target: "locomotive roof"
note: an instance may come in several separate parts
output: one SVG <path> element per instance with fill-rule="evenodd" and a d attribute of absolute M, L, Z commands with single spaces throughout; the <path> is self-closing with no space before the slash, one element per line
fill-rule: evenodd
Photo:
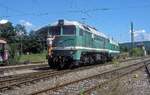
<path fill-rule="evenodd" d="M 103 33 L 98 31 L 93 27 L 90 26 L 83 23 L 81 23 L 77 21 L 72 21 L 64 20 L 64 25 L 74 25 L 79 27 L 84 30 L 88 30 L 87 31 L 92 33 L 103 37 L 107 39 L 109 38 L 104 34 Z M 56 22 L 50 25 L 53 26 L 57 26 L 59 23 L 59 21 Z"/>
<path fill-rule="evenodd" d="M 84 30 L 87 30 L 89 32 L 102 37 L 108 39 L 109 39 L 110 43 L 117 45 L 118 45 L 118 42 L 117 42 L 110 38 L 105 35 L 104 33 L 100 32 L 93 27 L 90 26 L 83 23 L 77 21 L 73 21 L 63 20 L 64 21 L 63 25 L 74 25 L 79 27 Z M 57 26 L 59 23 L 59 21 L 56 22 L 50 25 L 53 26 Z"/>
<path fill-rule="evenodd" d="M 118 42 L 113 40 L 113 39 L 110 38 L 109 41 L 110 39 L 110 43 L 115 45 L 119 46 Z"/>

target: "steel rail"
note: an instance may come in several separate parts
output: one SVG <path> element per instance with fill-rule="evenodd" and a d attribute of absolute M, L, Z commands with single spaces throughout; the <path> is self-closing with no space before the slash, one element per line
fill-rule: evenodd
<path fill-rule="evenodd" d="M 25 84 L 25 83 L 32 83 L 33 81 L 37 81 L 38 80 L 44 79 L 49 77 L 58 76 L 58 75 L 62 75 L 67 73 L 70 73 L 70 72 L 80 71 L 81 70 L 89 69 L 94 67 L 98 65 L 93 65 L 93 66 L 85 66 L 85 67 L 77 68 L 73 70 L 61 70 L 61 71 L 56 71 L 56 73 L 52 72 L 52 74 L 47 72 L 46 74 L 39 74 L 42 75 L 42 76 L 40 76 L 37 74 L 37 77 L 36 78 L 31 76 L 31 78 L 28 79 L 23 79 L 23 78 L 25 78 L 30 76 L 23 76 L 24 77 L 12 78 L 12 79 L 1 80 L 1 82 L 7 82 L 8 81 L 9 82 L 9 81 L 17 80 L 16 82 L 5 85 L 0 86 L 0 91 L 4 91 L 7 90 L 8 88 L 12 88 L 13 86 L 17 86 L 17 85 Z M 23 80 L 20 81 L 18 79 L 23 79 Z M 108 64 L 105 64 L 105 65 L 108 65 Z M 18 83 L 17 81 L 19 81 Z M 43 76 L 43 75 L 45 75 Z M 36 72 L 35 72 L 36 73 Z M 39 72 L 40 73 L 40 72 Z M 29 74 L 30 75 L 30 74 Z M 35 76 L 36 76 L 36 75 Z"/>
<path fill-rule="evenodd" d="M 10 83 L 15 82 L 13 81 L 24 80 L 30 78 L 34 78 L 39 76 L 42 75 L 47 75 L 53 72 L 54 72 L 56 71 L 48 70 L 46 71 L 40 72 L 36 72 L 25 74 L 21 76 L 18 76 L 10 78 L 4 80 L 0 80 L 0 86 L 1 84 L 0 88 L 2 85 L 8 83 L 6 84 Z"/>
<path fill-rule="evenodd" d="M 52 72 L 48 74 L 48 73 L 47 74 L 44 74 L 42 75 L 42 74 L 38 75 L 37 76 L 33 78 L 32 76 L 31 78 L 28 79 L 25 79 L 20 81 L 18 80 L 16 82 L 12 82 L 12 83 L 0 86 L 0 91 L 4 91 L 10 88 L 12 88 L 13 86 L 18 86 L 22 84 L 26 84 L 26 83 L 33 83 L 33 81 L 37 81 L 45 78 L 52 77 L 52 76 L 59 75 L 65 72 L 58 72 L 57 70 L 56 72 Z M 65 71 L 66 72 L 66 71 Z M 19 81 L 19 82 L 18 81 Z"/>
<path fill-rule="evenodd" d="M 141 66 L 141 63 L 148 62 L 150 61 L 150 60 L 143 60 L 145 61 L 138 62 L 134 64 L 123 67 L 118 68 L 113 70 L 105 71 L 99 74 L 88 77 L 74 81 L 67 83 L 55 86 L 56 87 L 52 87 L 40 90 L 29 94 L 27 95 L 36 95 L 50 91 L 55 91 L 68 85 L 69 85 L 80 82 L 81 81 L 94 78 L 99 77 L 106 76 L 107 74 L 107 78 L 109 74 L 110 76 L 114 74 L 114 73 L 118 73 L 119 74 L 117 71 L 129 68 L 136 66 L 135 67 L 140 64 Z"/>
<path fill-rule="evenodd" d="M 45 62 L 46 61 L 42 62 L 44 61 L 40 62 L 42 61 L 38 62 L 35 63 L 39 63 L 37 64 L 34 63 L 36 62 L 31 62 L 31 64 L 26 64 L 14 65 L 10 65 L 5 67 L 1 67 L 0 65 L 0 72 L 2 72 L 12 70 L 16 70 L 30 68 L 31 68 L 35 67 L 33 68 L 37 67 L 48 66 L 48 64 L 40 64 Z"/>
<path fill-rule="evenodd" d="M 32 64 L 26 64 L 28 65 L 23 64 L 25 65 L 21 64 L 20 66 L 18 65 L 11 65 L 7 66 L 4 68 L 0 68 L 0 72 L 3 72 L 5 70 L 11 70 L 18 69 L 16 70 L 21 69 L 30 68 L 37 67 L 41 66 L 39 67 L 44 66 L 48 66 L 48 64 L 34 64 L 37 63 L 43 63 L 46 61 L 40 61 L 38 62 L 29 62 Z M 144 58 L 148 58 L 150 56 L 145 56 L 147 57 L 138 57 L 127 59 L 121 60 L 118 62 L 123 62 L 127 61 L 140 59 Z M 11 66 L 17 66 L 15 67 L 9 67 Z M 24 66 L 21 66 L 22 65 Z"/>
<path fill-rule="evenodd" d="M 90 93 L 98 88 L 102 88 L 103 87 L 107 84 L 118 79 L 123 77 L 134 72 L 139 70 L 140 69 L 145 67 L 144 63 L 143 65 L 133 70 L 127 72 L 123 74 L 119 75 L 118 76 L 106 81 L 95 86 L 91 88 L 84 91 L 83 92 L 82 94 L 85 95 L 90 95 Z M 148 64 L 150 64 L 149 62 Z M 80 95 L 79 93 L 78 95 Z"/>

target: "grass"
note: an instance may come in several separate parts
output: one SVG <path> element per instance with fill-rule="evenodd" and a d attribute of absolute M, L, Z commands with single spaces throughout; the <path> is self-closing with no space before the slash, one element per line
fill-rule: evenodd
<path fill-rule="evenodd" d="M 113 59 L 112 62 L 113 63 L 115 67 L 119 67 L 120 65 L 117 59 Z"/>
<path fill-rule="evenodd" d="M 22 55 L 19 61 L 20 62 L 30 61 L 33 62 L 45 61 L 46 59 L 46 53 L 41 53 L 37 54 L 34 54 Z"/>

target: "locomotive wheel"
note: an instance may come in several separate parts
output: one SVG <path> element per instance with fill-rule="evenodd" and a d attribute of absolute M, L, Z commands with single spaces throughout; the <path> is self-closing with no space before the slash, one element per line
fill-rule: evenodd
<path fill-rule="evenodd" d="M 50 67 L 50 68 L 55 69 L 56 69 L 56 65 L 55 61 L 58 59 L 49 57 L 48 59 L 48 63 Z"/>
<path fill-rule="evenodd" d="M 70 69 L 76 68 L 75 67 L 72 62 L 69 66 L 69 70 Z"/>
<path fill-rule="evenodd" d="M 66 64 L 62 64 L 60 63 L 58 67 L 58 70 L 64 69 L 65 65 Z"/>
<path fill-rule="evenodd" d="M 105 55 L 102 55 L 102 63 L 105 63 L 107 58 L 106 57 Z"/>
<path fill-rule="evenodd" d="M 89 63 L 89 57 L 86 55 L 81 58 L 82 60 L 83 65 L 88 65 Z"/>
<path fill-rule="evenodd" d="M 48 63 L 50 67 L 52 67 L 51 64 L 52 66 L 51 62 L 52 62 L 50 57 L 49 59 L 48 57 Z"/>
<path fill-rule="evenodd" d="M 94 64 L 94 60 L 92 56 L 89 56 L 89 64 Z"/>
<path fill-rule="evenodd" d="M 65 58 L 64 57 L 60 57 L 59 60 L 58 70 L 59 68 L 60 70 L 65 68 Z"/>

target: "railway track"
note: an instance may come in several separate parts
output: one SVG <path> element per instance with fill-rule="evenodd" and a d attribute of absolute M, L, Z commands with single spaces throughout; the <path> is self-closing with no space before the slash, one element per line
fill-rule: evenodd
<path fill-rule="evenodd" d="M 119 60 L 119 62 L 124 62 L 133 60 L 142 59 L 149 58 L 150 56 L 143 56 L 145 57 L 141 57 L 129 58 L 123 60 Z"/>
<path fill-rule="evenodd" d="M 143 68 L 145 68 L 149 78 L 149 68 L 148 70 L 147 65 L 150 65 L 150 60 L 148 63 L 144 62 L 143 65 L 140 66 L 132 70 L 126 72 L 122 74 L 116 75 L 118 76 L 113 77 L 109 80 L 95 86 L 93 86 L 93 87 L 88 89 L 84 91 L 83 92 L 84 95 L 91 95 L 93 91 L 94 91 L 98 88 L 101 88 L 112 82 L 117 80 L 127 75 L 139 70 Z"/>
<path fill-rule="evenodd" d="M 2 92 L 12 88 L 16 86 L 19 86 L 23 84 L 27 84 L 32 83 L 30 84 L 34 83 L 43 79 L 47 79 L 46 78 L 61 74 L 65 73 L 66 72 L 68 71 L 61 71 L 63 72 L 49 70 L 48 71 L 35 73 L 29 74 L 30 75 L 20 77 L 7 79 L 5 80 L 1 80 L 0 83 L 1 87 L 0 85 L 0 92 Z"/>
<path fill-rule="evenodd" d="M 31 68 L 44 67 L 49 65 L 44 63 L 46 62 L 45 61 L 41 61 L 39 62 L 32 62 L 29 64 L 13 65 L 7 66 L 0 66 L 0 73 L 2 73 L 6 71 L 16 70 L 27 69 Z"/>
<path fill-rule="evenodd" d="M 47 64 L 38 64 L 41 63 L 45 63 L 45 61 L 41 61 L 37 62 L 30 62 L 30 64 L 26 64 L 16 65 L 2 66 L 0 66 L 0 72 L 11 70 L 16 70 L 29 68 L 33 68 L 34 66 L 34 68 L 39 67 L 44 67 L 49 65 Z M 122 60 L 121 60 L 118 62 L 123 62 L 133 60 L 140 59 L 141 57 L 137 57 L 135 58 L 130 58 Z M 143 58 L 147 58 L 150 56 L 145 56 L 147 57 L 142 57 Z"/>
<path fill-rule="evenodd" d="M 53 95 L 57 93 L 57 95 L 71 95 L 69 94 L 77 95 L 75 94 L 80 95 L 82 90 L 82 95 L 83 94 L 87 95 L 88 94 L 92 91 L 98 87 L 99 87 L 111 81 L 119 78 L 135 71 L 140 69 L 141 68 L 145 67 L 145 64 L 149 64 L 150 60 L 145 60 L 147 61 L 143 60 L 145 61 L 138 62 L 134 64 L 123 67 L 118 68 L 113 70 L 105 71 L 99 74 L 88 77 L 74 81 L 59 85 L 57 85 L 57 86 L 44 89 L 28 94 L 29 95 L 44 95 L 42 94 L 47 95 L 47 94 L 49 95 Z M 88 82 L 91 82 L 91 84 L 88 84 Z M 94 84 L 96 85 L 91 85 Z M 82 89 L 81 88 L 82 86 Z"/>
<path fill-rule="evenodd" d="M 95 67 L 95 65 L 91 66 L 89 66 L 73 69 L 75 70 L 68 70 L 70 69 L 66 70 L 60 70 L 62 71 L 52 70 L 50 68 L 50 70 L 39 72 L 37 72 L 26 74 L 19 76 L 14 76 L 8 77 L 8 76 L 3 78 L 3 79 L 0 80 L 0 86 L 1 84 L 0 88 L 0 92 L 5 92 L 3 91 L 9 90 L 9 89 L 14 87 L 17 86 L 24 84 L 34 83 L 34 82 L 46 79 L 50 77 L 57 76 L 67 73 L 78 71 L 86 69 L 89 69 Z M 105 65 L 107 65 L 106 63 Z"/>
<path fill-rule="evenodd" d="M 47 66 L 48 68 L 48 64 L 38 64 L 41 63 L 45 63 L 45 61 L 42 61 L 38 62 L 30 62 L 33 64 L 21 65 L 13 65 L 15 66 L 11 65 L 13 66 L 0 67 L 0 73 L 2 76 L 0 76 L 0 80 L 3 80 L 3 78 L 2 78 L 4 74 L 6 71 L 6 73 L 17 70 L 28 69 L 38 68 L 42 68 Z M 142 58 L 139 57 L 135 58 L 131 58 L 118 61 L 120 62 L 124 62 L 134 60 L 136 60 L 140 58 L 140 59 Z M 10 75 L 5 77 L 10 78 L 15 75 Z M 141 57 L 144 58 L 148 58 L 146 57 Z M 36 64 L 35 65 L 35 63 L 36 63 Z"/>
<path fill-rule="evenodd" d="M 58 76 L 64 74 L 77 71 L 88 69 L 92 68 L 98 65 L 91 65 L 93 66 L 88 66 L 79 68 L 72 70 L 63 70 L 60 72 L 61 71 L 51 70 L 40 72 L 36 72 L 29 74 L 27 74 L 19 76 L 15 76 L 7 78 L 0 80 L 0 92 L 4 92 L 8 90 L 17 86 L 18 87 L 19 85 L 19 88 L 22 84 L 25 85 L 27 84 L 28 85 L 36 82 L 41 80 L 48 79 L 50 77 Z M 101 64 L 102 66 L 107 65 L 109 64 Z"/>
<path fill-rule="evenodd" d="M 4 82 L 7 82 L 12 80 L 17 80 L 22 78 L 28 77 L 32 75 L 34 77 L 34 76 L 39 74 L 39 72 L 27 73 L 27 74 L 19 74 L 19 75 L 9 75 L 10 76 L 0 77 L 0 84 Z M 126 60 L 123 60 L 119 62 L 125 62 L 126 61 L 136 60 L 137 58 L 126 59 Z M 40 72 L 42 74 L 49 72 L 49 71 L 42 71 L 42 72 Z M 105 63 L 105 64 L 102 64 L 102 66 L 107 65 L 112 63 Z M 45 67 L 45 64 L 43 65 L 40 68 L 42 68 Z M 147 57 L 145 57 L 146 59 Z M 99 64 L 96 64 L 99 65 Z M 32 74 L 30 75 L 30 74 Z M 139 58 L 138 58 L 139 59 Z M 142 59 L 142 58 L 141 58 Z M 100 64 L 101 65 L 101 64 Z M 21 68 L 22 68 L 22 67 Z"/>

